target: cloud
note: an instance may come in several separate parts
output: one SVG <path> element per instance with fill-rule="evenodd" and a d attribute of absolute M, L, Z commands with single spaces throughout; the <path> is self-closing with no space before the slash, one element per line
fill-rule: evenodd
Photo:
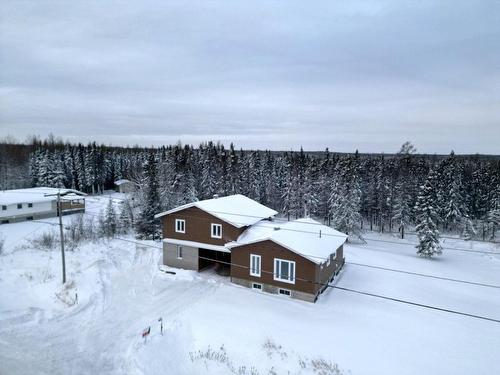
<path fill-rule="evenodd" d="M 497 153 L 500 136 L 500 50 L 497 45 L 500 38 L 500 4 L 495 1 L 439 1 L 334 2 L 272 1 L 233 2 L 211 1 L 159 2 L 146 1 L 110 2 L 76 0 L 71 2 L 37 1 L 1 1 L 0 10 L 0 132 L 21 137 L 31 134 L 45 135 L 50 132 L 75 141 L 95 140 L 116 144 L 158 144 L 166 142 L 196 143 L 210 139 L 231 142 L 245 148 L 299 149 L 330 149 L 342 151 L 395 151 L 408 138 L 423 152 L 469 152 Z"/>

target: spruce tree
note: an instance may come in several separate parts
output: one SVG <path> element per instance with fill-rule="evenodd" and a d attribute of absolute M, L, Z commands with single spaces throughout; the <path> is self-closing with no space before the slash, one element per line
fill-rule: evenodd
<path fill-rule="evenodd" d="M 136 225 L 138 238 L 143 239 L 158 239 L 160 235 L 160 225 L 158 220 L 154 218 L 154 215 L 161 212 L 160 196 L 159 191 L 159 185 L 157 171 L 157 164 L 154 152 L 150 152 L 147 161 L 144 166 L 144 174 L 145 180 L 144 195 L 141 204 L 139 216 Z"/>
<path fill-rule="evenodd" d="M 421 188 L 417 199 L 417 203 L 415 208 L 417 224 L 416 229 L 418 233 L 419 244 L 417 246 L 417 254 L 424 257 L 430 257 L 441 254 L 442 250 L 439 239 L 439 232 L 436 225 L 437 215 L 436 209 L 435 209 L 437 200 L 436 195 L 436 172 L 431 170 L 424 184 Z"/>

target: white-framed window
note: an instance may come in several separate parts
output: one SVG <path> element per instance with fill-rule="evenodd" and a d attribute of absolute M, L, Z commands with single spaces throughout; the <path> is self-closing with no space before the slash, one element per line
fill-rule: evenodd
<path fill-rule="evenodd" d="M 280 295 L 291 296 L 291 291 L 286 289 L 281 289 L 281 287 L 278 291 L 278 292 Z"/>
<path fill-rule="evenodd" d="M 7 206 L 6 205 L 2 205 L 2 210 L 7 210 Z"/>
<path fill-rule="evenodd" d="M 295 284 L 295 262 L 276 258 L 274 260 L 274 280 Z"/>
<path fill-rule="evenodd" d="M 211 226 L 211 237 L 214 238 L 222 238 L 222 225 L 220 224 L 216 224 L 212 223 Z"/>
<path fill-rule="evenodd" d="M 260 277 L 261 275 L 261 257 L 260 255 L 250 254 L 250 275 L 253 276 Z"/>
<path fill-rule="evenodd" d="M 17 209 L 22 209 L 23 207 L 22 203 L 18 204 L 17 205 Z"/>
<path fill-rule="evenodd" d="M 178 233 L 185 233 L 185 220 L 183 219 L 175 219 L 175 231 Z"/>
<path fill-rule="evenodd" d="M 258 283 L 252 283 L 252 289 L 256 289 L 257 290 L 262 291 L 262 284 Z"/>
<path fill-rule="evenodd" d="M 177 257 L 178 259 L 182 259 L 183 254 L 183 250 L 182 246 L 178 245 L 177 246 L 176 248 L 177 252 Z"/>
<path fill-rule="evenodd" d="M 33 203 L 28 203 L 28 208 L 32 208 L 33 207 Z"/>

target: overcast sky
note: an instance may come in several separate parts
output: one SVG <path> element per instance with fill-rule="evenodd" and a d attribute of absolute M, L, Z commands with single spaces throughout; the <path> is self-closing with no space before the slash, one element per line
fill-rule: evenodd
<path fill-rule="evenodd" d="M 335 151 L 395 152 L 404 141 L 411 140 L 420 152 L 437 153 L 500 153 L 500 1 L 407 1 L 399 0 L 379 2 L 337 1 L 242 1 L 86 1 L 14 1 L 0 0 L 0 137 L 9 134 L 21 139 L 30 134 L 45 136 L 51 132 L 71 141 L 95 141 L 117 145 L 135 144 L 156 145 L 178 142 L 195 144 L 208 140 L 234 142 L 237 147 L 252 148 L 323 150 L 326 146 Z"/>

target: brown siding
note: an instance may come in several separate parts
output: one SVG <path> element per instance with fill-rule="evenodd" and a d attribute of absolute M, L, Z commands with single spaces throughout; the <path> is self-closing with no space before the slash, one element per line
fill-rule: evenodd
<path fill-rule="evenodd" d="M 61 209 L 62 211 L 69 210 L 75 210 L 79 209 L 80 210 L 85 209 L 85 202 L 86 201 L 82 200 L 82 203 L 73 203 L 72 205 L 71 201 L 64 200 L 66 201 L 61 200 Z"/>
<path fill-rule="evenodd" d="M 332 253 L 330 256 L 330 263 L 327 267 L 326 261 L 324 264 L 323 262 L 323 267 L 319 267 L 319 276 L 318 281 L 321 285 L 320 286 L 322 289 L 326 287 L 326 285 L 335 273 L 341 268 L 343 261 L 343 246 L 340 246 L 336 252 L 336 257 L 334 258 Z"/>
<path fill-rule="evenodd" d="M 315 294 L 319 288 L 314 282 L 316 278 L 318 266 L 313 262 L 269 240 L 251 244 L 236 247 L 231 250 L 231 260 L 232 264 L 231 271 L 231 277 L 242 279 L 250 280 L 255 282 L 268 284 L 280 287 L 284 289 L 297 290 L 307 293 Z M 274 280 L 273 274 L 274 270 L 274 258 L 279 258 L 285 260 L 295 261 L 295 275 L 296 279 L 294 284 L 287 283 Z M 261 277 L 250 276 L 250 254 L 261 255 L 262 268 Z M 241 265 L 244 267 L 237 267 Z"/>
<path fill-rule="evenodd" d="M 215 217 L 196 207 L 191 207 L 162 217 L 162 229 L 164 238 L 172 238 L 181 240 L 192 241 L 216 245 L 224 245 L 229 242 L 236 240 L 246 227 L 237 228 Z M 222 224 L 222 239 L 211 238 L 211 224 Z M 184 219 L 186 222 L 185 233 L 179 233 L 175 232 L 175 219 Z"/>

